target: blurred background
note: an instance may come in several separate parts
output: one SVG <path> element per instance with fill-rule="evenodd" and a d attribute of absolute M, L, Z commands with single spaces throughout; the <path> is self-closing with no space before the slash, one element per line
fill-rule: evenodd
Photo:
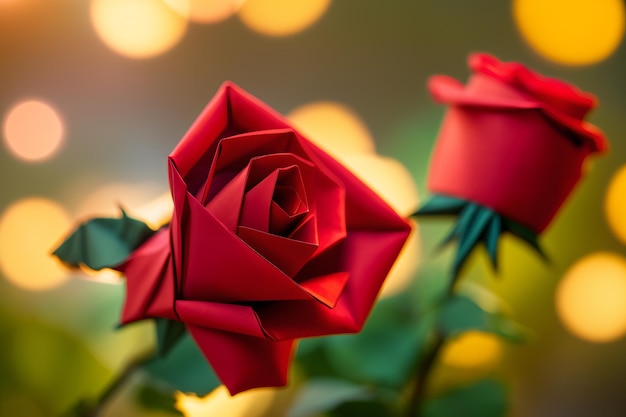
<path fill-rule="evenodd" d="M 504 299 L 511 316 L 535 332 L 530 344 L 511 347 L 488 335 L 475 332 L 449 343 L 441 359 L 445 366 L 478 374 L 499 371 L 511 382 L 512 417 L 623 416 L 626 405 L 626 212 L 626 143 L 623 138 L 626 103 L 626 50 L 623 44 L 625 14 L 622 0 L 297 0 L 0 0 L 0 117 L 2 133 L 0 157 L 0 415 L 47 416 L 57 414 L 82 397 L 97 395 L 128 360 L 153 342 L 151 326 L 137 325 L 114 331 L 125 292 L 119 278 L 110 272 L 93 276 L 65 271 L 48 254 L 78 222 L 94 215 L 116 215 L 118 204 L 156 225 L 163 218 L 163 194 L 168 192 L 166 157 L 223 81 L 230 79 L 293 120 L 295 124 L 377 189 L 401 214 L 410 214 L 427 195 L 425 187 L 429 158 L 445 108 L 432 102 L 424 85 L 431 74 L 447 74 L 463 81 L 469 76 L 465 60 L 470 52 L 487 51 L 506 61 L 520 61 L 546 75 L 564 79 L 596 94 L 601 104 L 589 118 L 610 138 L 611 151 L 588 164 L 588 173 L 541 241 L 551 260 L 548 265 L 512 239 L 503 241 L 499 274 L 493 273 L 481 252 L 470 261 L 465 280 L 491 290 Z M 450 252 L 437 255 L 433 250 L 451 223 L 422 220 L 384 295 L 398 293 L 431 264 L 450 265 Z M 132 402 L 119 400 L 110 415 L 159 415 L 138 409 Z M 198 399 L 190 398 L 186 413 L 197 416 Z M 222 393 L 213 394 L 213 401 L 229 402 Z M 258 397 L 254 413 L 263 414 Z M 216 415 L 238 415 L 233 410 Z"/>

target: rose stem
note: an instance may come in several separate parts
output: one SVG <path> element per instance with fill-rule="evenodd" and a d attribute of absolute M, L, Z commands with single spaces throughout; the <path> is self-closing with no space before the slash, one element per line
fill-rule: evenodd
<path fill-rule="evenodd" d="M 130 360 L 122 372 L 115 378 L 100 396 L 95 404 L 80 417 L 101 417 L 107 403 L 118 394 L 118 393 L 138 369 L 155 357 L 155 352 L 154 348 L 149 348 Z"/>
<path fill-rule="evenodd" d="M 446 340 L 445 336 L 441 329 L 437 328 L 435 333 L 435 337 L 431 344 L 431 348 L 427 353 L 416 370 L 415 382 L 412 388 L 407 408 L 406 417 L 420 417 L 422 413 L 420 407 L 424 401 L 428 381 L 429 377 L 432 372 Z M 454 293 L 454 288 L 458 281 L 459 275 L 459 270 L 455 268 L 452 279 L 442 303 L 448 300 Z"/>

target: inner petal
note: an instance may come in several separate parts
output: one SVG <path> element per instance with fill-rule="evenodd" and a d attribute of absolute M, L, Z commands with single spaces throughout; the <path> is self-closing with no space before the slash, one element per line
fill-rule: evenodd
<path fill-rule="evenodd" d="M 298 226 L 309 211 L 305 189 L 300 170 L 298 166 L 292 166 L 280 170 L 276 187 L 274 191 L 272 205 L 270 211 L 270 221 L 269 232 L 281 236 L 288 236 Z"/>
<path fill-rule="evenodd" d="M 258 183 L 245 194 L 239 222 L 239 225 L 266 232 L 270 231 L 269 230 L 271 205 L 279 173 L 279 169 L 273 172 Z"/>

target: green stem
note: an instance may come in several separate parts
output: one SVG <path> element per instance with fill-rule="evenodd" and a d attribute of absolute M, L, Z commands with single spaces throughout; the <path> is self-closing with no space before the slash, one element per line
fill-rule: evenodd
<path fill-rule="evenodd" d="M 410 393 L 408 403 L 406 410 L 405 417 L 421 417 L 422 414 L 421 407 L 424 402 L 427 390 L 427 384 L 430 377 L 438 360 L 439 356 L 446 341 L 446 336 L 437 325 L 434 339 L 431 344 L 429 349 L 424 357 L 420 362 L 419 358 L 415 376 L 415 380 Z M 455 271 L 445 296 L 442 301 L 444 304 L 454 293 L 454 288 L 458 282 L 459 274 Z"/>
<path fill-rule="evenodd" d="M 417 371 L 415 381 L 409 398 L 409 402 L 407 408 L 406 417 L 419 417 L 421 413 L 420 407 L 423 402 L 425 397 L 428 378 L 432 371 L 436 363 L 442 347 L 445 341 L 445 336 L 438 330 L 436 333 L 431 349 L 427 353 Z"/>

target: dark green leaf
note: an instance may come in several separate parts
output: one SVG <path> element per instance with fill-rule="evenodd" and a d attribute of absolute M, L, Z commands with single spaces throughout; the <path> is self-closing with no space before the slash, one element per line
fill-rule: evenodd
<path fill-rule="evenodd" d="M 157 355 L 162 357 L 168 354 L 171 349 L 177 344 L 186 331 L 185 325 L 180 322 L 161 318 L 157 318 L 155 321 L 157 340 Z"/>
<path fill-rule="evenodd" d="M 198 394 L 199 396 L 206 395 L 220 384 L 220 382 L 212 369 L 190 336 L 186 333 L 177 344 L 173 348 L 165 358 L 157 358 L 147 363 L 143 368 L 150 376 L 169 385 L 173 389 L 185 392 L 192 392 Z"/>
<path fill-rule="evenodd" d="M 519 343 L 523 342 L 528 339 L 527 332 L 522 326 L 498 313 L 493 313 L 485 311 L 470 298 L 464 295 L 455 295 L 444 305 L 440 313 L 439 320 L 439 325 L 442 331 L 449 337 L 453 337 L 465 331 L 474 330 L 492 333 L 512 342 Z"/>
<path fill-rule="evenodd" d="M 142 385 L 137 390 L 135 394 L 138 403 L 142 405 L 145 409 L 149 410 L 165 412 L 169 413 L 173 415 L 182 416 L 183 414 L 175 408 L 176 401 L 172 391 L 163 390 L 151 385 Z"/>
<path fill-rule="evenodd" d="M 366 383 L 394 388 L 401 388 L 409 377 L 414 365 L 426 343 L 427 338 L 434 326 L 434 319 L 433 315 L 418 316 L 413 305 L 401 303 L 399 299 L 389 299 L 380 301 L 362 331 L 355 335 L 345 335 L 328 338 L 328 359 L 338 374 L 344 378 Z"/>
<path fill-rule="evenodd" d="M 289 417 L 308 417 L 332 410 L 344 403 L 369 399 L 374 396 L 374 392 L 369 388 L 338 379 L 320 378 L 310 380 L 301 387 L 287 415 Z"/>
<path fill-rule="evenodd" d="M 427 417 L 454 417 L 458 416 L 469 417 L 502 417 L 506 416 L 508 401 L 505 387 L 498 381 L 486 379 L 487 380 L 481 380 L 470 385 L 457 388 L 429 401 L 425 404 L 420 415 Z"/>
<path fill-rule="evenodd" d="M 85 265 L 94 270 L 98 270 L 117 266 L 125 260 L 131 252 L 153 235 L 155 232 L 142 222 L 129 217 L 122 209 L 122 216 L 118 218 L 95 218 L 80 225 L 53 253 L 62 261 L 72 266 Z"/>

